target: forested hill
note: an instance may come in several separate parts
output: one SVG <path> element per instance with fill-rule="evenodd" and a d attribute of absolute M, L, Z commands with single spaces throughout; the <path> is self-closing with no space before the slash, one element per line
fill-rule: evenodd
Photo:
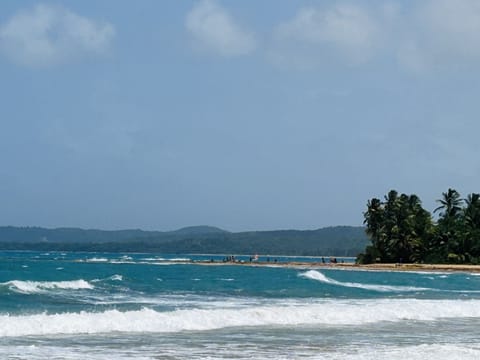
<path fill-rule="evenodd" d="M 183 253 L 252 254 L 256 253 L 276 255 L 316 255 L 355 256 L 363 250 L 367 244 L 368 240 L 363 227 L 340 226 L 323 228 L 316 230 L 281 230 L 275 231 L 229 232 L 215 227 L 205 226 L 188 227 L 169 232 L 134 230 L 121 230 L 113 231 L 66 228 L 49 229 L 37 227 L 18 227 L 6 226 L 0 228 L 0 249 L 7 250 L 40 250 L 136 252 Z"/>

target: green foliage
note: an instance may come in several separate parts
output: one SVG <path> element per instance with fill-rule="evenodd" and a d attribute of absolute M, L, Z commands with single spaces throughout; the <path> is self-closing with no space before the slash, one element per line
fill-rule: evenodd
<path fill-rule="evenodd" d="M 383 202 L 376 198 L 367 201 L 367 209 L 364 214 L 364 222 L 371 244 L 356 260 L 361 263 L 384 262 L 418 262 L 441 263 L 478 263 L 480 259 L 480 195 L 475 193 L 471 194 L 465 199 L 461 199 L 460 195 L 455 189 L 448 189 L 437 202 L 441 205 L 433 211 L 439 213 L 439 219 L 434 222 L 430 213 L 422 208 L 420 199 L 415 195 L 398 194 L 395 190 L 391 190 L 384 198 Z"/>
<path fill-rule="evenodd" d="M 0 249 L 7 250 L 85 251 L 126 252 L 186 253 L 235 254 L 252 254 L 324 256 L 355 256 L 367 245 L 368 240 L 363 227 L 338 226 L 306 231 L 289 230 L 283 231 L 266 231 L 233 233 L 216 228 L 205 226 L 191 227 L 169 232 L 152 232 L 137 230 L 107 231 L 74 229 L 54 229 L 34 228 L 0 227 Z"/>

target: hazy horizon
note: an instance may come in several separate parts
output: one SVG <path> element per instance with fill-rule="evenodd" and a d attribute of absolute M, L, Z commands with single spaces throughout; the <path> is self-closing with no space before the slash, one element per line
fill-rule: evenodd
<path fill-rule="evenodd" d="M 137 230 L 150 232 L 174 232 L 180 230 L 191 228 L 196 228 L 207 227 L 214 228 L 232 233 L 243 232 L 251 232 L 274 231 L 312 231 L 324 229 L 328 228 L 345 227 L 363 227 L 363 225 L 332 225 L 316 228 L 297 229 L 291 228 L 263 229 L 247 229 L 238 231 L 234 231 L 213 225 L 189 225 L 178 228 L 172 229 L 162 229 L 130 228 L 93 228 L 71 227 L 60 226 L 56 227 L 49 227 L 33 225 L 10 225 L 0 224 L 0 227 L 5 227 L 28 228 L 44 228 L 49 230 L 64 229 L 96 230 L 101 231 L 122 231 Z"/>

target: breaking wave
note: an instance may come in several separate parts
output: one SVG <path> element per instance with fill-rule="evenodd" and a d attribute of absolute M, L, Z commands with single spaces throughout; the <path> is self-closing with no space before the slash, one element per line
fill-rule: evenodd
<path fill-rule="evenodd" d="M 0 337 L 35 335 L 74 334 L 84 334 L 122 332 L 141 333 L 139 332 L 168 333 L 186 331 L 204 331 L 230 327 L 277 326 L 317 325 L 325 326 L 358 325 L 381 322 L 422 321 L 430 321 L 453 318 L 480 318 L 480 300 L 426 300 L 404 299 L 382 299 L 384 300 L 326 301 L 308 304 L 250 306 L 245 308 L 187 309 L 161 312 L 146 308 L 134 311 L 109 310 L 104 312 L 91 312 L 25 315 L 16 316 L 8 315 L 0 315 Z"/>
<path fill-rule="evenodd" d="M 43 292 L 47 290 L 58 289 L 67 289 L 71 290 L 90 289 L 95 288 L 90 283 L 82 279 L 78 280 L 66 281 L 54 281 L 50 282 L 46 281 L 31 281 L 13 280 L 0 284 L 1 285 L 8 288 L 13 291 L 17 292 L 30 294 L 33 293 L 39 293 Z"/>
<path fill-rule="evenodd" d="M 347 282 L 342 282 L 329 278 L 323 274 L 317 271 L 313 270 L 309 270 L 309 271 L 299 274 L 299 276 L 318 281 L 324 283 L 339 286 L 362 289 L 380 292 L 411 292 L 418 291 L 435 290 L 433 289 L 420 287 L 406 286 L 394 286 L 390 285 L 370 284 L 366 284 Z"/>

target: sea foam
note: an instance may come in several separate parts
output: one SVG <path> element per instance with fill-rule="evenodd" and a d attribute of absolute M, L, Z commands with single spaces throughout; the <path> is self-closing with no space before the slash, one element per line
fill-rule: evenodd
<path fill-rule="evenodd" d="M 317 325 L 321 326 L 360 325 L 381 322 L 426 321 L 454 318 L 480 318 L 480 300 L 427 300 L 405 299 L 383 299 L 379 300 L 335 300 L 299 305 L 275 305 L 253 306 L 242 308 L 202 309 L 186 309 L 161 312 L 146 308 L 134 311 L 109 310 L 104 312 L 91 312 L 25 315 L 16 316 L 10 315 L 0 315 L 0 337 L 35 335 L 76 334 L 108 333 L 115 332 L 149 332 L 168 333 L 184 331 L 202 331 L 233 327 Z"/>
<path fill-rule="evenodd" d="M 403 359 L 416 360 L 476 360 L 480 358 L 480 350 L 478 347 L 465 344 L 423 344 L 415 346 L 388 346 L 368 347 L 355 352 L 354 354 L 343 353 L 331 354 L 330 356 L 314 357 L 310 360 L 369 360 L 373 358 L 380 360 L 405 360 Z"/>
<path fill-rule="evenodd" d="M 381 345 L 364 344 L 355 349 L 339 346 L 328 351 L 319 347 L 309 346 L 304 346 L 300 349 L 289 346 L 287 349 L 277 347 L 274 352 L 270 347 L 246 347 L 236 343 L 229 346 L 218 344 L 213 338 L 207 346 L 175 346 L 162 344 L 157 347 L 153 346 L 144 346 L 133 350 L 128 346 L 91 346 L 87 343 L 77 343 L 75 347 L 68 347 L 42 344 L 30 345 L 0 345 L 0 358 L 23 360 L 66 359 L 75 360 L 108 360 L 112 359 L 121 360 L 148 360 L 159 359 L 154 355 L 161 352 L 163 357 L 175 359 L 204 359 L 217 360 L 229 358 L 234 358 L 239 360 L 256 359 L 270 359 L 274 358 L 284 360 L 295 358 L 294 354 L 301 351 L 301 359 L 316 360 L 369 360 L 373 358 L 380 360 L 478 360 L 480 356 L 480 348 L 474 344 L 461 343 L 424 344 L 415 346 Z"/>

